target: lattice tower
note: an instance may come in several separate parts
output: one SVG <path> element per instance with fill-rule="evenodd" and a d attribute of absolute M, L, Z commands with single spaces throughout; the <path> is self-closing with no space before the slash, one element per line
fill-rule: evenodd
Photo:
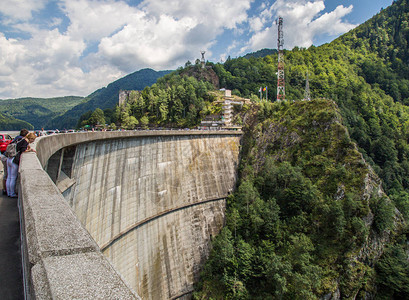
<path fill-rule="evenodd" d="M 284 65 L 284 58 L 283 47 L 284 43 L 283 34 L 283 18 L 279 17 L 277 22 L 278 26 L 278 42 L 277 46 L 278 54 L 278 62 L 277 83 L 277 101 L 285 100 L 285 86 Z"/>

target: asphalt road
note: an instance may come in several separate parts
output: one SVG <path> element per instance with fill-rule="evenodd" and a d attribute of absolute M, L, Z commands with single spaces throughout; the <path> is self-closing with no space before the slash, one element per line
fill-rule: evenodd
<path fill-rule="evenodd" d="M 9 198 L 1 194 L 1 188 L 0 190 L 0 269 L 0 299 L 5 300 L 11 299 L 14 300 L 24 299 L 23 294 L 20 242 L 20 233 L 19 216 L 17 204 L 17 198 Z M 3 177 L 2 166 L 1 164 L 0 180 Z"/>

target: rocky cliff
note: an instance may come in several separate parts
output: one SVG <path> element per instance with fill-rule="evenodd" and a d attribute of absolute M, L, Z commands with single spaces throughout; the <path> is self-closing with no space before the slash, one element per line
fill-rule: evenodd
<path fill-rule="evenodd" d="M 195 296 L 200 300 L 209 297 L 220 298 L 235 294 L 240 298 L 330 299 L 351 298 L 374 298 L 377 290 L 377 278 L 374 266 L 390 242 L 405 226 L 402 216 L 382 190 L 380 179 L 366 162 L 349 136 L 335 102 L 327 100 L 271 103 L 261 103 L 248 112 L 243 119 L 246 123 L 238 188 L 228 202 L 226 226 L 213 244 L 213 249 Z"/>

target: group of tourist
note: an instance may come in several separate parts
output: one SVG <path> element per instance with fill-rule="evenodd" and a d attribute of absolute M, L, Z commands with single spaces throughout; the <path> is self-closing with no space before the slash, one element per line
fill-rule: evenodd
<path fill-rule="evenodd" d="M 18 174 L 18 170 L 20 162 L 21 154 L 25 152 L 31 152 L 36 150 L 31 148 L 29 144 L 35 141 L 36 135 L 32 132 L 30 132 L 26 129 L 22 129 L 17 137 L 15 137 L 11 143 L 16 143 L 16 152 L 15 156 L 10 156 L 8 157 L 2 153 L 0 155 L 1 160 L 3 164 L 4 173 L 3 178 L 3 194 L 9 197 L 13 198 L 17 198 L 18 196 L 16 192 L 16 183 Z"/>

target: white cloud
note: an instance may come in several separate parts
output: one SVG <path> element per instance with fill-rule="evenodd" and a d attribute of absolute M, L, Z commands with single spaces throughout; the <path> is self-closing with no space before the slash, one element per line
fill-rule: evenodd
<path fill-rule="evenodd" d="M 0 5 L 0 12 L 4 15 L 13 20 L 29 20 L 32 16 L 33 11 L 37 11 L 42 9 L 45 5 L 48 0 L 7 0 Z"/>
<path fill-rule="evenodd" d="M 48 95 L 55 96 L 55 84 L 64 73 L 71 68 L 75 68 L 83 48 L 84 48 L 84 43 L 72 41 L 68 36 L 61 35 L 56 29 L 52 31 L 37 31 L 33 38 L 21 41 L 13 39 L 7 39 L 2 35 L 0 39 L 0 53 L 6 53 L 6 57 L 2 56 L 1 65 L 1 69 L 11 69 L 11 72 L 2 72 L 0 79 L 0 95 L 3 97 L 11 96 L 18 97 L 25 95 L 35 96 Z"/>
<path fill-rule="evenodd" d="M 65 0 L 60 6 L 70 20 L 70 24 L 67 30 L 67 34 L 71 36 L 75 39 L 81 39 L 95 41 L 110 35 L 121 28 L 135 17 L 137 18 L 141 12 L 135 8 L 130 6 L 123 2 L 119 2 L 112 0 L 104 0 L 100 1 L 92 0 Z"/>
<path fill-rule="evenodd" d="M 254 0 L 220 0 L 216 1 L 212 0 L 145 0 L 140 6 L 148 11 L 153 15 L 158 16 L 165 14 L 171 15 L 177 20 L 188 16 L 196 20 L 198 23 L 213 27 L 220 28 L 234 29 L 238 24 L 247 20 L 247 11 Z"/>
<path fill-rule="evenodd" d="M 320 33 L 324 33 L 332 35 L 343 34 L 357 26 L 352 24 L 342 22 L 342 18 L 348 14 L 352 11 L 353 7 L 351 4 L 349 7 L 339 6 L 332 12 L 323 14 L 322 16 L 312 22 L 311 27 L 313 32 Z"/>
<path fill-rule="evenodd" d="M 25 49 L 17 40 L 13 39 L 9 39 L 9 40 L 5 38 L 4 34 L 0 33 L 0 54 L 1 52 L 0 59 L 0 81 L 3 76 L 8 76 L 12 75 L 13 71 L 18 65 L 19 61 L 25 56 Z"/>
<path fill-rule="evenodd" d="M 45 7 L 46 0 L 35 2 L 30 0 L 24 3 L 24 16 L 19 19 L 27 21 L 13 24 L 13 28 L 30 35 L 30 39 L 8 39 L 3 35 L 0 40 L 0 52 L 8 53 L 9 59 L 5 55 L 0 61 L 2 68 L 0 76 L 0 97 L 43 96 L 48 97 L 67 94 L 86 95 L 96 89 L 130 72 L 146 67 L 158 69 L 169 69 L 178 67 L 189 59 L 193 61 L 200 56 L 200 50 L 207 50 L 207 59 L 212 53 L 210 48 L 224 29 L 237 29 L 237 25 L 243 23 L 247 18 L 247 12 L 253 0 L 223 0 L 219 1 L 203 0 L 144 1 L 138 6 L 130 6 L 125 1 L 105 0 L 59 0 L 58 5 L 69 21 L 65 32 L 61 32 L 54 28 L 62 23 L 62 19 L 52 16 L 45 22 L 51 27 L 48 31 L 34 22 L 28 22 L 33 12 Z M 15 11 L 10 10 L 6 14 L 14 15 Z"/>
<path fill-rule="evenodd" d="M 62 21 L 62 19 L 60 18 L 51 18 L 51 22 L 50 20 L 49 25 L 51 27 L 53 27 L 61 25 Z"/>
<path fill-rule="evenodd" d="M 174 67 L 176 61 L 181 54 L 185 56 L 187 52 L 185 39 L 189 32 L 195 28 L 193 20 L 186 18 L 177 21 L 171 17 L 166 15 L 162 15 L 158 19 L 141 17 L 126 26 L 119 32 L 110 37 L 103 38 L 99 46 L 99 55 L 103 58 L 108 60 L 119 68 L 128 72 L 135 69 L 145 67 L 161 68 Z"/>
<path fill-rule="evenodd" d="M 0 34 L 0 98 L 15 98 L 24 96 L 47 97 L 70 95 L 86 95 L 131 72 L 147 67 L 159 70 L 172 69 L 182 65 L 188 60 L 193 61 L 200 56 L 200 50 L 206 50 L 206 59 L 217 60 L 213 55 L 216 46 L 220 49 L 224 47 L 229 51 L 255 51 L 265 47 L 276 48 L 277 29 L 273 22 L 278 15 L 284 16 L 285 48 L 291 48 L 295 45 L 302 46 L 309 46 L 317 34 L 340 34 L 355 26 L 342 20 L 353 8 L 340 6 L 334 10 L 323 14 L 325 6 L 323 0 L 310 2 L 303 0 L 278 0 L 272 5 L 265 1 L 243 0 L 145 0 L 136 6 L 127 4 L 133 1 L 117 0 L 49 0 L 62 11 L 57 15 L 49 15 L 49 19 L 32 20 L 33 12 L 41 12 L 43 16 L 47 15 L 46 7 L 47 0 L 8 0 L 9 5 L 1 5 L 0 11 L 7 19 L 2 20 L 3 25 L 9 22 L 9 32 L 17 30 L 25 35 L 18 38 L 11 38 L 4 34 Z M 220 40 L 222 35 L 227 30 L 233 33 L 235 40 L 229 45 Z M 249 18 L 248 14 L 252 4 L 258 13 L 255 17 Z M 246 37 L 243 32 L 250 34 L 250 40 L 242 42 Z M 222 58 L 227 56 L 219 50 L 218 57 Z"/>
<path fill-rule="evenodd" d="M 261 31 L 264 26 L 264 24 L 263 20 L 259 17 L 255 17 L 249 20 L 250 31 L 256 32 Z"/>
<path fill-rule="evenodd" d="M 251 38 L 247 46 L 243 47 L 241 51 L 253 51 L 264 48 L 277 48 L 277 27 L 274 22 L 278 16 L 283 17 L 284 45 L 285 49 L 291 49 L 295 46 L 308 47 L 313 44 L 313 39 L 318 36 L 323 34 L 336 35 L 344 33 L 352 29 L 356 26 L 343 20 L 343 18 L 352 11 L 352 5 L 348 7 L 338 6 L 334 11 L 320 15 L 325 8 L 324 1 L 321 0 L 312 2 L 304 0 L 277 0 L 274 4 L 267 8 L 261 13 L 261 17 L 251 19 L 251 29 L 255 32 Z M 260 23 L 264 24 L 261 27 Z"/>
<path fill-rule="evenodd" d="M 153 1 L 145 0 L 139 7 L 144 13 L 135 14 L 120 31 L 111 36 L 104 37 L 99 46 L 99 55 L 107 59 L 125 72 L 145 67 L 151 67 L 159 69 L 177 68 L 189 59 L 193 60 L 199 56 L 199 50 L 207 50 L 210 55 L 209 49 L 213 44 L 218 35 L 222 33 L 224 29 L 236 29 L 238 24 L 243 23 L 247 17 L 247 11 L 250 7 L 251 0 L 223 0 L 219 1 L 207 0 L 180 0 L 168 1 L 158 0 Z"/>

